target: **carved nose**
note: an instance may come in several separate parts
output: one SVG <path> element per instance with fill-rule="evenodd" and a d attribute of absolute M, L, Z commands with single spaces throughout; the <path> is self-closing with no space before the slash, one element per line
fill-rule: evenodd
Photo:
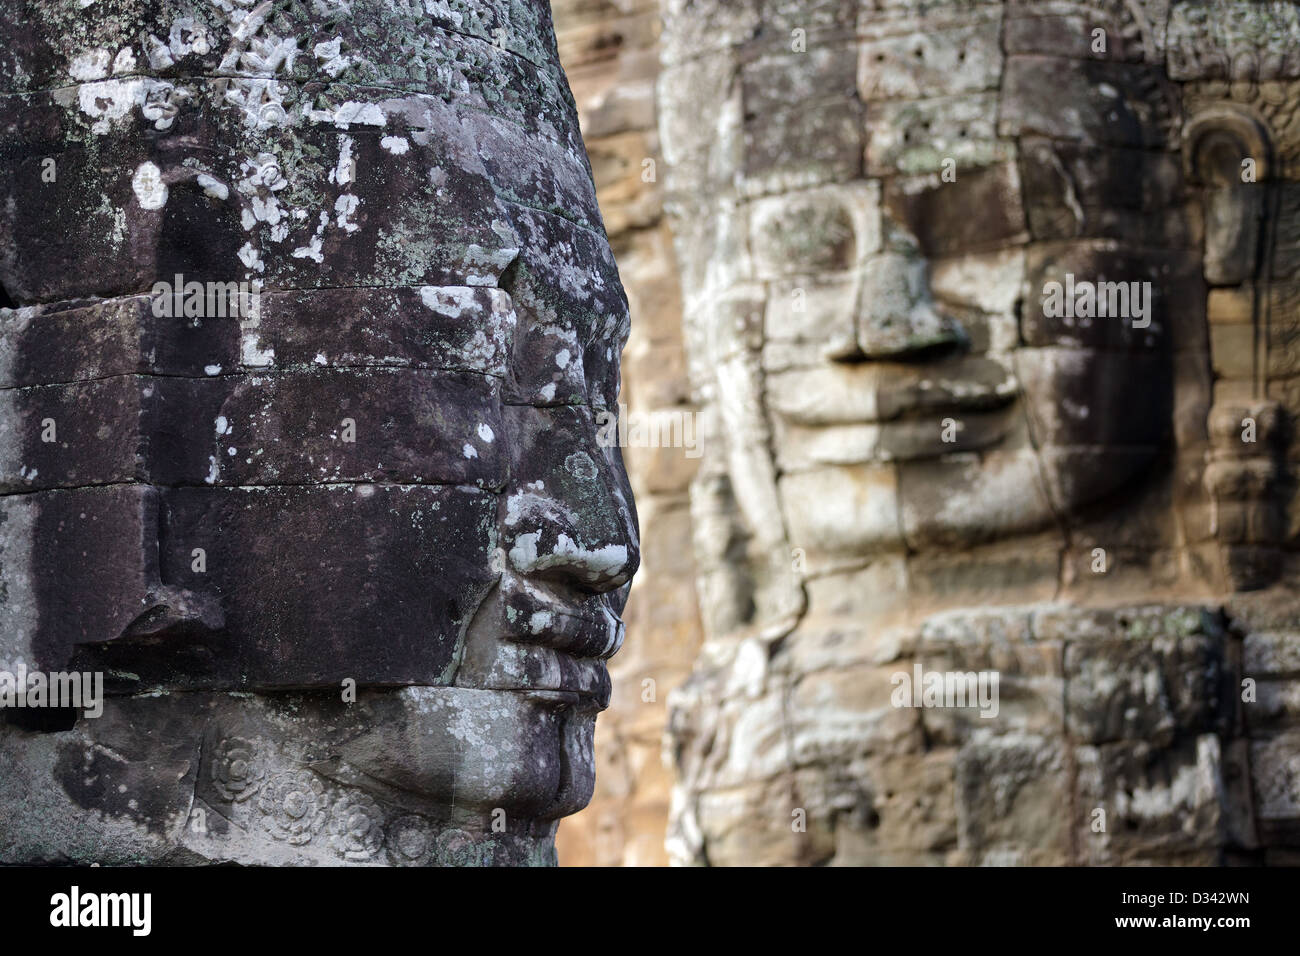
<path fill-rule="evenodd" d="M 590 421 L 577 409 L 543 410 L 516 408 L 507 413 L 516 419 L 516 433 L 524 439 L 526 471 L 507 494 L 501 544 L 513 571 L 525 577 L 587 594 L 600 594 L 616 590 L 629 583 L 639 564 L 639 539 L 632 495 L 618 447 L 601 448 Z"/>
<path fill-rule="evenodd" d="M 885 360 L 902 360 L 967 346 L 968 337 L 958 321 L 937 308 L 930 294 L 927 261 L 914 253 L 890 251 L 871 258 L 864 267 L 856 314 L 856 349 L 830 356 L 841 361 Z"/>
<path fill-rule="evenodd" d="M 525 577 L 544 580 L 580 591 L 597 594 L 618 590 L 630 581 L 639 563 L 639 551 L 624 525 L 618 521 L 603 521 L 587 510 L 585 518 L 555 499 L 535 497 L 526 503 L 527 517 L 522 517 L 517 533 L 508 533 L 508 559 L 513 569 Z"/>

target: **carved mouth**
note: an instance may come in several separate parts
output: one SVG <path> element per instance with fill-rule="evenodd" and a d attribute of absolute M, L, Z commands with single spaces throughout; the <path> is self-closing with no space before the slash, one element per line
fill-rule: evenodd
<path fill-rule="evenodd" d="M 1014 403 L 1021 387 L 1017 377 L 1001 363 L 983 356 L 969 356 L 943 363 L 914 365 L 863 362 L 786 369 L 770 373 L 765 400 L 777 417 L 790 424 L 802 427 L 841 425 L 875 425 L 942 418 L 946 414 L 997 411 Z"/>
<path fill-rule="evenodd" d="M 558 593 L 543 585 L 508 572 L 502 579 L 501 590 L 504 635 L 515 643 L 553 648 L 577 659 L 607 660 L 622 647 L 625 626 L 604 595 L 579 596 Z"/>
<path fill-rule="evenodd" d="M 535 685 L 509 688 L 537 700 L 598 711 L 604 711 L 610 704 L 612 685 L 605 662 L 597 660 L 573 658 L 567 655 L 557 654 L 552 663 L 559 676 L 553 681 L 543 677 Z M 558 685 L 553 687 L 544 685 L 551 683 Z"/>
<path fill-rule="evenodd" d="M 565 602 L 527 582 L 505 606 L 506 627 L 504 632 L 508 643 L 523 649 L 529 672 L 526 688 L 532 690 L 565 692 L 603 709 L 609 705 L 611 683 L 605 662 L 621 648 L 625 634 L 624 622 L 612 610 L 603 596 L 593 596 L 577 604 Z"/>
<path fill-rule="evenodd" d="M 543 646 L 529 646 L 508 642 L 503 645 L 493 676 L 483 689 L 516 692 L 540 701 L 600 711 L 608 707 L 611 695 L 611 681 L 604 660 L 581 658 Z"/>
<path fill-rule="evenodd" d="M 1006 380 L 996 384 L 922 380 L 911 386 L 882 392 L 878 395 L 879 411 L 878 422 L 929 420 L 952 413 L 990 412 L 1005 408 L 1015 402 L 1019 387 L 1013 377 L 1008 376 Z"/>
<path fill-rule="evenodd" d="M 805 373 L 808 393 L 846 398 L 843 402 L 813 402 L 789 397 L 790 386 L 806 382 L 783 382 L 785 399 L 778 395 L 773 402 L 777 433 L 777 449 L 784 471 L 799 471 L 826 464 L 853 464 L 873 462 L 903 462 L 998 446 L 1019 423 L 1018 404 L 1019 382 L 1003 368 L 995 371 L 990 363 L 979 369 L 984 375 L 954 375 L 951 369 L 906 369 L 906 378 L 895 369 L 869 369 L 865 371 L 819 368 Z"/>
<path fill-rule="evenodd" d="M 604 709 L 609 704 L 611 685 L 605 661 L 621 648 L 625 630 L 621 618 L 614 612 L 607 594 L 558 594 L 548 587 L 506 571 L 479 630 L 480 640 L 470 640 L 463 672 L 474 686 L 540 695 L 537 699 Z"/>

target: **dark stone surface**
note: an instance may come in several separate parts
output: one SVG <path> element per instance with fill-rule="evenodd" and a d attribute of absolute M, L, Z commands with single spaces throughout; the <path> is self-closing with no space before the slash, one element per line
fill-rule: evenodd
<path fill-rule="evenodd" d="M 618 406 L 619 362 L 630 321 L 545 3 L 463 0 L 428 7 L 384 0 L 190 3 L 185 0 L 22 1 L 0 30 L 0 287 L 0 441 L 0 666 L 101 672 L 108 690 L 103 717 L 0 723 L 0 777 L 39 782 L 32 804 L 13 814 L 13 790 L 0 793 L 0 862 L 151 862 L 512 864 L 553 862 L 554 819 L 583 807 L 593 791 L 593 716 L 610 702 L 606 661 L 623 641 L 620 613 L 639 554 L 631 491 L 618 450 L 600 446 L 593 410 Z M 235 791 L 256 764 L 258 795 Z M 205 809 L 210 828 L 192 830 L 189 808 Z"/>

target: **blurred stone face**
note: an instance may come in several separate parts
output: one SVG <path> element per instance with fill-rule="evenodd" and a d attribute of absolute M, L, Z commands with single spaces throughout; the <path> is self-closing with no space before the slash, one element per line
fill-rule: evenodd
<path fill-rule="evenodd" d="M 14 309 L 0 316 L 0 486 L 4 528 L 0 660 L 33 668 L 108 670 L 112 692 L 306 692 L 302 726 L 283 723 L 264 706 L 221 700 L 197 725 L 215 754 L 228 738 L 345 750 L 354 768 L 438 804 L 478 805 L 548 819 L 579 808 L 591 795 L 591 723 L 610 698 L 605 662 L 623 642 L 619 616 L 639 551 L 631 495 L 618 449 L 597 443 L 596 414 L 617 404 L 619 358 L 629 320 L 546 15 L 484 1 L 441 16 L 380 2 L 261 5 L 243 1 L 120 0 L 97 4 L 35 3 L 41 16 L 2 30 L 11 96 L 4 114 L 0 281 Z M 124 717 L 123 735 L 176 715 Z M 349 681 L 363 696 L 355 709 L 333 705 Z M 258 757 L 298 773 L 303 754 Z"/>
<path fill-rule="evenodd" d="M 1240 729 L 1260 726 L 1240 703 L 1230 633 L 1206 606 L 1223 604 L 1234 627 L 1284 630 L 1294 641 L 1294 587 L 1266 588 L 1294 552 L 1281 406 L 1293 404 L 1296 100 L 1293 4 L 1236 1 L 665 3 L 664 72 L 659 87 L 669 197 L 707 442 L 700 479 L 692 490 L 702 607 L 710 636 L 688 683 L 674 696 L 668 728 L 677 773 L 669 851 L 685 863 L 1221 863 L 1235 853 L 1255 853 L 1297 817 L 1295 792 L 1252 818 L 1254 793 L 1279 793 L 1285 769 L 1248 731 L 1260 761 L 1246 768 Z M 898 692 L 930 675 L 999 681 L 1000 711 L 981 715 L 956 700 L 918 703 Z M 1205 774 L 1216 783 L 1197 798 L 1175 797 L 1178 774 Z M 1079 808 L 1104 808 L 1113 822 L 1104 835 Z M 1162 796 L 1140 811 L 1133 791 Z"/>
<path fill-rule="evenodd" d="M 1178 102 L 1161 69 L 1141 62 L 1141 37 L 1106 17 L 1108 52 L 1094 57 L 1084 7 L 1046 16 L 1023 4 L 886 5 L 858 11 L 841 31 L 833 21 L 848 4 L 785 17 L 806 30 L 806 53 L 792 52 L 784 18 L 769 16 L 738 69 L 742 113 L 734 130 L 721 125 L 700 176 L 733 161 L 732 232 L 712 241 L 710 267 L 694 293 L 720 322 L 736 314 L 761 316 L 762 393 L 791 544 L 825 567 L 901 550 L 918 553 L 997 542 L 1064 522 L 1143 475 L 1169 443 L 1174 353 L 1203 335 L 1197 225 L 1185 207 L 1171 114 Z M 1054 281 L 1078 308 L 1049 315 L 1043 295 Z M 687 161 L 677 187 L 698 171 Z M 1100 291 L 1100 308 L 1080 297 Z"/>

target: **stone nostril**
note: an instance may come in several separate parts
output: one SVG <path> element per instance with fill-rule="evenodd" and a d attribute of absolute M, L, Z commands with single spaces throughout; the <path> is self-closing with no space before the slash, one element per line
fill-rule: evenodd
<path fill-rule="evenodd" d="M 856 348 L 851 351 L 847 351 L 831 354 L 829 353 L 825 356 L 834 364 L 847 366 L 858 365 L 877 360 L 860 349 Z"/>
<path fill-rule="evenodd" d="M 625 609 L 629 598 L 632 584 L 630 579 L 620 587 L 610 593 L 609 600 L 611 608 L 615 614 L 621 615 Z"/>
<path fill-rule="evenodd" d="M 970 338 L 957 319 L 932 307 L 931 303 L 925 301 L 916 305 L 904 315 L 880 315 L 871 317 L 859 326 L 859 346 L 864 360 L 918 363 L 931 363 L 949 358 L 969 350 Z"/>
<path fill-rule="evenodd" d="M 909 363 L 926 364 L 942 361 L 964 353 L 969 347 L 969 339 L 963 335 L 955 335 L 948 339 L 927 343 L 899 352 L 891 357 L 896 361 Z"/>
<path fill-rule="evenodd" d="M 823 356 L 831 362 L 843 364 L 855 364 L 868 361 L 869 357 L 862 350 L 858 343 L 854 340 L 829 343 L 823 350 Z"/>

